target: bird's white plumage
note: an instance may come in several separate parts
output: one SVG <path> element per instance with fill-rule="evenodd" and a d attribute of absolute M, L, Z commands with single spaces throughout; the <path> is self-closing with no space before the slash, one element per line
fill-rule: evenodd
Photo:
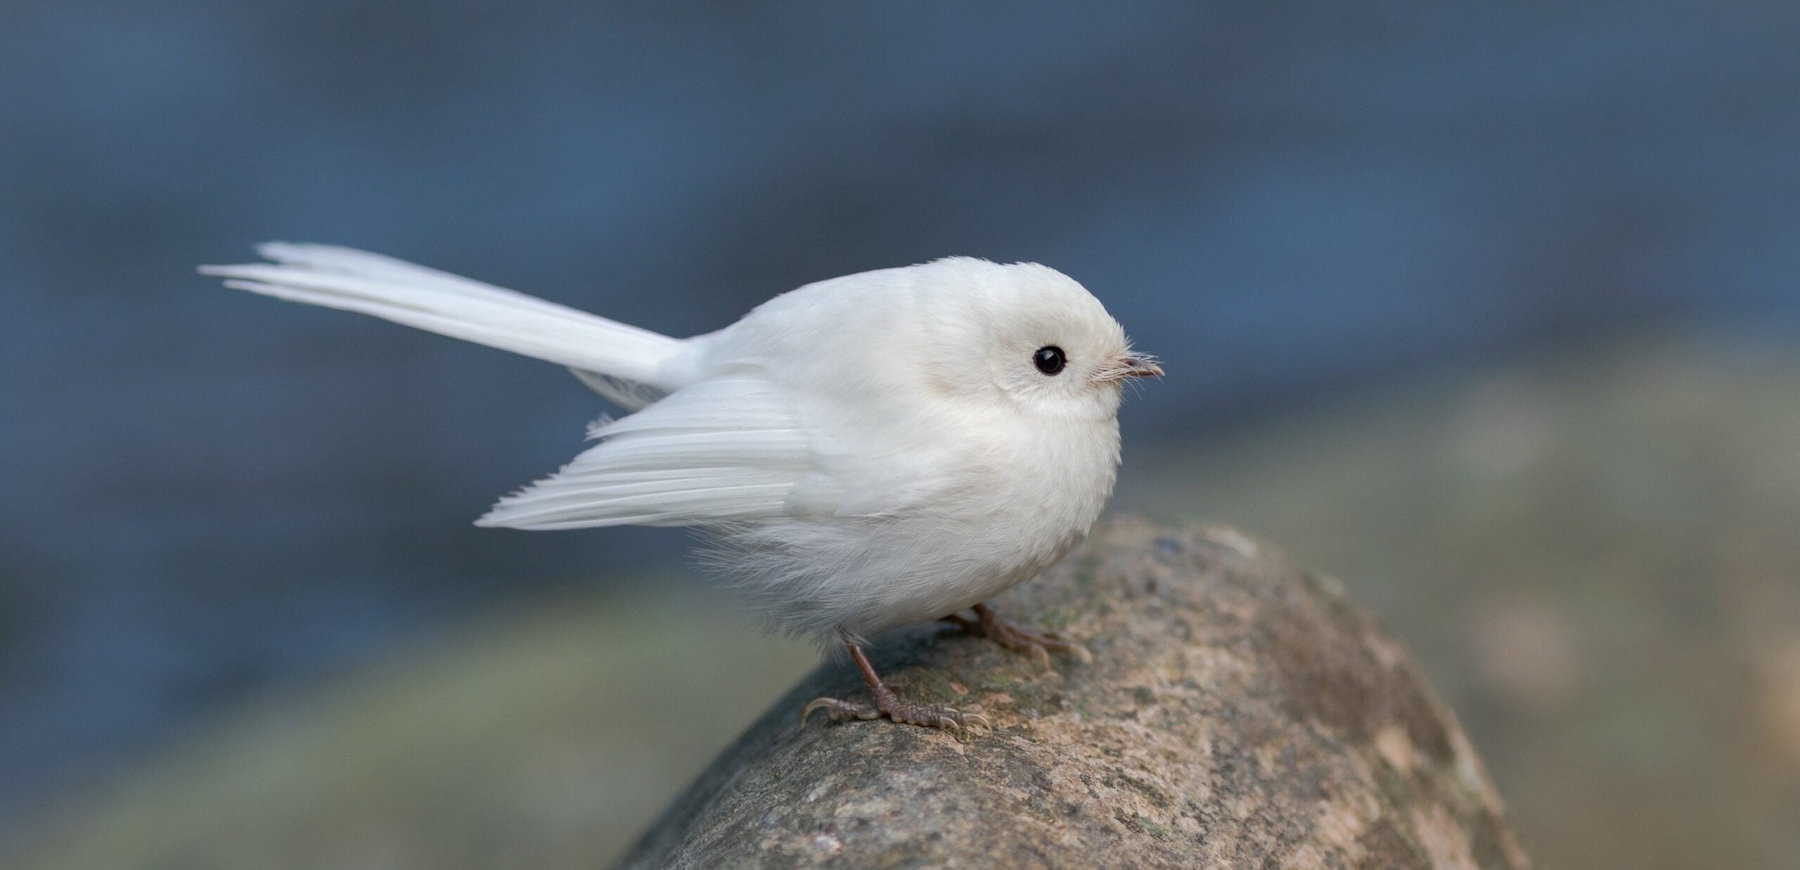
<path fill-rule="evenodd" d="M 602 442 L 580 455 L 554 475 L 500 501 L 478 524 L 533 529 L 559 529 L 622 524 L 688 525 L 746 521 L 781 516 L 793 490 L 814 465 L 807 433 L 787 402 L 773 386 L 749 373 L 700 380 L 635 414 L 593 427 L 591 434 Z"/>
<path fill-rule="evenodd" d="M 667 389 L 682 376 L 667 366 L 682 351 L 684 342 L 517 292 L 377 254 L 337 246 L 267 243 L 257 250 L 275 263 L 203 267 L 202 272 L 227 278 L 228 286 L 288 300 L 361 313 L 571 367 L 602 394 L 617 399 L 596 385 L 611 380 L 625 385 L 614 388 L 624 395 L 635 384 Z"/>
<path fill-rule="evenodd" d="M 865 633 L 950 613 L 986 599 L 1049 565 L 1085 534 L 1110 494 L 1119 457 L 1119 371 L 1132 360 L 1121 328 L 1080 284 L 1047 267 L 958 258 L 831 279 L 774 298 L 726 329 L 682 341 L 502 289 L 363 251 L 308 245 L 267 245 L 260 250 L 275 263 L 205 268 L 235 287 L 287 299 L 357 311 L 569 366 L 593 388 L 636 413 L 592 427 L 596 443 L 558 472 L 500 501 L 479 524 L 530 529 L 562 529 L 627 524 L 703 526 L 715 532 L 709 554 L 782 628 L 825 636 Z M 1067 355 L 1067 373 L 1034 369 L 1033 351 L 1054 345 Z"/>

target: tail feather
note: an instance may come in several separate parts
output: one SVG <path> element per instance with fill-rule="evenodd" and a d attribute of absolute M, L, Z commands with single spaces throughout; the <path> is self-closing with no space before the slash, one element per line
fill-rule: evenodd
<path fill-rule="evenodd" d="M 672 364 L 682 353 L 686 342 L 516 292 L 378 254 L 334 246 L 269 243 L 257 249 L 273 263 L 200 267 L 202 273 L 226 278 L 226 286 L 288 300 L 357 312 L 570 367 L 593 387 L 592 375 L 604 376 L 600 383 L 646 386 L 645 390 L 600 391 L 606 396 L 631 404 L 679 387 L 682 377 Z"/>

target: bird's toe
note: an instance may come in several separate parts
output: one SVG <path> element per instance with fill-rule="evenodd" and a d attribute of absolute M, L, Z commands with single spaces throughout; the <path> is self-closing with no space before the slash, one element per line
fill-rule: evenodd
<path fill-rule="evenodd" d="M 815 710 L 825 710 L 829 721 L 838 722 L 850 719 L 868 720 L 878 718 L 882 715 L 881 711 L 873 707 L 828 697 L 820 697 L 811 701 L 802 710 L 799 717 L 802 726 Z"/>

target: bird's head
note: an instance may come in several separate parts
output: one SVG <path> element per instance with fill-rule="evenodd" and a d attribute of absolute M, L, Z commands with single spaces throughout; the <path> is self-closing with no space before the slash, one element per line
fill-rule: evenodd
<path fill-rule="evenodd" d="M 940 379 L 1002 396 L 1027 415 L 1054 418 L 1107 419 L 1116 415 L 1124 382 L 1164 374 L 1155 358 L 1132 350 L 1123 329 L 1081 284 L 1054 269 L 1033 263 L 999 264 L 968 258 L 952 258 L 929 264 L 941 272 L 932 283 L 945 296 L 939 332 L 947 345 L 932 357 L 941 369 Z"/>

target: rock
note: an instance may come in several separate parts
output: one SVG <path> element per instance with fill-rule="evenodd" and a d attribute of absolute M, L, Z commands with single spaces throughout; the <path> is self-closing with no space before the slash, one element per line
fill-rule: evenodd
<path fill-rule="evenodd" d="M 995 602 L 1003 615 L 1080 638 L 1095 656 L 1088 666 L 1064 659 L 1052 670 L 946 625 L 882 639 L 874 651 L 876 667 L 910 698 L 983 711 L 994 727 L 960 735 L 877 722 L 797 722 L 798 710 L 819 694 L 861 698 L 864 689 L 846 662 L 823 666 L 782 698 L 669 807 L 624 860 L 627 867 L 804 866 L 1200 867 L 1522 867 L 1528 864 L 1481 763 L 1449 710 L 1435 698 L 1408 653 L 1344 596 L 1338 581 L 1305 571 L 1265 545 L 1223 526 L 1176 530 L 1130 521 L 1105 526 L 1060 565 Z"/>

